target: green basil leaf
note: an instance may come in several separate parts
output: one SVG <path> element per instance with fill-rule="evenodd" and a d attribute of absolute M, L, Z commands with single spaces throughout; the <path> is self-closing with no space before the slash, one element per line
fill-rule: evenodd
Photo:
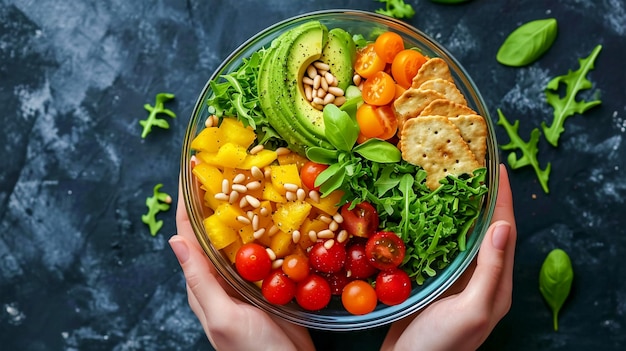
<path fill-rule="evenodd" d="M 326 169 L 319 174 L 318 175 L 315 180 L 314 184 L 316 187 L 322 185 L 336 173 L 340 170 L 338 169 L 343 169 L 344 164 L 338 163 L 336 163 L 331 165 Z"/>
<path fill-rule="evenodd" d="M 306 157 L 310 160 L 317 163 L 330 165 L 337 162 L 338 156 L 338 150 L 332 150 L 320 147 L 310 147 L 306 149 Z"/>
<path fill-rule="evenodd" d="M 333 146 L 339 150 L 347 151 L 351 150 L 358 137 L 359 129 L 357 122 L 346 112 L 340 110 L 335 104 L 329 104 L 324 107 L 323 114 L 325 126 L 325 131 L 326 137 Z"/>
<path fill-rule="evenodd" d="M 333 191 L 339 189 L 343 184 L 345 178 L 346 172 L 344 165 L 340 164 L 334 164 L 318 175 L 318 176 L 315 182 L 315 186 L 320 186 L 320 192 L 322 197 L 325 197 Z M 323 174 L 334 166 L 336 166 L 336 169 L 334 169 L 330 172 L 328 177 L 322 178 L 323 182 L 317 182 Z"/>
<path fill-rule="evenodd" d="M 395 163 L 401 161 L 401 152 L 396 146 L 388 142 L 378 139 L 373 138 L 366 141 L 365 142 L 354 147 L 353 152 L 357 153 L 367 159 L 371 161 L 382 163 Z"/>
<path fill-rule="evenodd" d="M 539 276 L 539 289 L 545 300 L 552 310 L 553 314 L 553 326 L 555 331 L 558 330 L 558 313 L 569 295 L 573 278 L 573 270 L 569 256 L 562 249 L 553 249 L 547 256 L 542 265 Z"/>
<path fill-rule="evenodd" d="M 537 20 L 525 23 L 516 29 L 507 37 L 498 51 L 496 57 L 497 61 L 505 65 L 517 67 L 528 65 L 533 62 L 546 52 L 552 45 L 557 35 L 557 21 L 552 17 L 547 19 Z"/>

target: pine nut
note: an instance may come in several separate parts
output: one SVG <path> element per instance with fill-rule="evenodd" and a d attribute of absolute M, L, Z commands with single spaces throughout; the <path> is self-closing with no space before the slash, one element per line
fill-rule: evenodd
<path fill-rule="evenodd" d="M 246 193 L 248 189 L 245 185 L 239 184 L 233 184 L 232 187 L 232 189 L 240 193 Z"/>
<path fill-rule="evenodd" d="M 312 191 L 309 191 L 309 198 L 310 198 L 317 203 L 319 203 L 320 199 L 320 196 L 318 192 L 314 190 L 310 190 Z"/>
<path fill-rule="evenodd" d="M 321 76 L 317 75 L 316 75 L 313 80 L 313 89 L 318 89 L 320 88 L 321 80 Z"/>
<path fill-rule="evenodd" d="M 317 69 L 312 65 L 311 65 L 307 67 L 307 75 L 312 79 L 313 79 L 318 75 L 317 73 Z"/>
<path fill-rule="evenodd" d="M 223 178 L 221 188 L 222 189 L 222 193 L 226 194 L 229 193 L 230 189 L 230 185 L 228 180 Z"/>
<path fill-rule="evenodd" d="M 333 219 L 338 223 L 343 223 L 344 219 L 342 215 L 338 212 L 333 215 Z"/>
<path fill-rule="evenodd" d="M 360 75 L 356 74 L 353 77 L 353 81 L 354 85 L 358 86 L 358 84 L 359 86 L 362 80 L 362 77 Z"/>
<path fill-rule="evenodd" d="M 258 240 L 259 239 L 265 234 L 265 228 L 261 228 L 253 232 L 253 237 Z"/>
<path fill-rule="evenodd" d="M 266 167 L 263 173 L 264 174 L 264 178 L 267 180 L 271 180 L 271 168 L 267 167 Z"/>
<path fill-rule="evenodd" d="M 319 110 L 323 110 L 323 107 L 325 106 L 315 103 L 316 102 L 311 102 L 311 106 L 316 109 Z"/>
<path fill-rule="evenodd" d="M 239 192 L 238 192 L 235 190 L 234 190 L 230 192 L 228 200 L 230 204 L 234 204 L 239 198 Z"/>
<path fill-rule="evenodd" d="M 321 77 L 320 82 L 320 86 L 322 90 L 327 91 L 328 91 L 329 87 L 329 85 L 325 77 Z"/>
<path fill-rule="evenodd" d="M 269 229 L 269 235 L 271 236 L 275 234 L 279 231 L 279 229 L 276 225 L 272 225 Z"/>
<path fill-rule="evenodd" d="M 239 207 L 242 208 L 246 207 L 248 204 L 248 202 L 245 196 L 243 197 L 241 197 L 239 201 Z"/>
<path fill-rule="evenodd" d="M 324 76 L 324 77 L 328 84 L 332 86 L 334 81 L 335 81 L 335 77 L 329 72 L 327 72 Z"/>
<path fill-rule="evenodd" d="M 209 116 L 205 121 L 205 126 L 206 128 L 210 128 L 213 127 L 213 120 L 212 116 Z"/>
<path fill-rule="evenodd" d="M 261 207 L 260 212 L 261 215 L 263 216 L 267 216 L 269 214 L 269 210 L 265 207 Z"/>
<path fill-rule="evenodd" d="M 266 250 L 272 261 L 276 260 L 276 255 L 272 249 L 270 248 L 266 248 Z"/>
<path fill-rule="evenodd" d="M 278 148 L 277 148 L 275 152 L 276 152 L 278 156 L 286 155 L 291 153 L 291 150 L 285 147 L 280 147 Z"/>
<path fill-rule="evenodd" d="M 330 70 L 330 66 L 327 64 L 321 61 L 315 61 L 313 64 L 317 69 L 326 71 Z"/>
<path fill-rule="evenodd" d="M 342 243 L 346 241 L 349 237 L 348 233 L 346 230 L 342 230 L 338 233 L 337 237 L 337 241 L 340 243 Z"/>
<path fill-rule="evenodd" d="M 277 269 L 281 267 L 282 267 L 284 260 L 282 259 L 276 259 L 276 260 L 272 262 L 272 267 L 273 269 Z"/>
<path fill-rule="evenodd" d="M 345 96 L 339 96 L 335 98 L 334 103 L 335 105 L 339 106 L 343 105 L 346 101 L 346 100 Z"/>
<path fill-rule="evenodd" d="M 218 193 L 214 195 L 214 198 L 217 200 L 224 201 L 228 201 L 230 196 L 224 193 Z"/>
<path fill-rule="evenodd" d="M 345 93 L 341 88 L 337 87 L 329 87 L 327 91 L 337 97 L 344 96 Z"/>
<path fill-rule="evenodd" d="M 312 97 L 313 90 L 311 85 L 305 85 L 304 88 L 305 95 L 306 99 L 310 102 L 311 100 L 312 102 L 313 96 Z"/>
<path fill-rule="evenodd" d="M 333 220 L 329 225 L 329 229 L 332 231 L 336 231 L 339 227 L 338 223 L 337 222 Z"/>
<path fill-rule="evenodd" d="M 308 234 L 309 238 L 312 242 L 316 242 L 317 240 L 317 234 L 314 230 L 310 230 Z"/>
<path fill-rule="evenodd" d="M 329 224 L 331 223 L 332 219 L 329 217 L 325 215 L 320 215 L 319 219 L 323 221 L 324 223 Z"/>
<path fill-rule="evenodd" d="M 324 244 L 323 244 L 326 249 L 329 250 L 333 247 L 335 243 L 334 239 L 330 239 L 326 241 L 325 240 Z"/>
<path fill-rule="evenodd" d="M 302 80 L 303 84 L 311 86 L 313 85 L 313 79 L 309 78 L 311 77 L 305 76 L 304 76 Z"/>
<path fill-rule="evenodd" d="M 313 100 L 313 104 L 314 103 L 318 105 L 324 105 L 324 101 L 323 99 L 319 97 L 315 97 Z"/>
<path fill-rule="evenodd" d="M 261 188 L 261 182 L 257 181 L 254 181 L 250 182 L 245 185 L 248 190 L 256 190 Z"/>
<path fill-rule="evenodd" d="M 292 234 L 292 240 L 294 244 L 297 244 L 299 241 L 301 237 L 301 233 L 297 230 L 294 230 Z"/>
<path fill-rule="evenodd" d="M 240 173 L 236 175 L 233 180 L 233 183 L 238 184 L 243 182 L 244 180 L 245 182 L 246 176 L 244 174 Z"/>
<path fill-rule="evenodd" d="M 251 221 L 252 225 L 252 229 L 255 231 L 259 229 L 259 219 L 258 215 L 254 214 Z"/>
<path fill-rule="evenodd" d="M 264 146 L 262 144 L 258 144 L 260 145 L 257 145 L 250 150 L 249 153 L 253 155 L 258 153 L 264 149 Z"/>
<path fill-rule="evenodd" d="M 260 206 L 260 201 L 256 198 L 250 195 L 246 195 L 245 198 L 246 200 L 252 207 L 257 208 Z"/>
<path fill-rule="evenodd" d="M 284 186 L 285 190 L 294 192 L 298 190 L 298 185 L 291 183 L 285 183 Z"/>
<path fill-rule="evenodd" d="M 325 239 L 329 239 L 334 238 L 335 234 L 334 232 L 329 229 L 325 229 L 323 230 L 322 230 L 317 233 L 317 237 L 320 238 Z"/>
<path fill-rule="evenodd" d="M 304 201 L 306 197 L 306 193 L 304 189 L 300 188 L 296 191 L 296 196 L 297 200 L 302 201 Z"/>
<path fill-rule="evenodd" d="M 239 216 L 236 217 L 236 220 L 241 223 L 246 224 L 246 225 L 251 223 L 249 219 L 247 217 L 239 215 Z"/>
<path fill-rule="evenodd" d="M 318 75 L 320 75 L 323 79 L 326 74 L 327 72 L 328 74 L 328 70 L 326 70 L 318 69 Z"/>
<path fill-rule="evenodd" d="M 328 93 L 324 98 L 323 102 L 324 102 L 325 105 L 332 103 L 335 99 L 335 95 Z"/>
<path fill-rule="evenodd" d="M 262 179 L 264 178 L 264 174 L 263 173 L 257 166 L 253 166 L 251 169 L 251 173 L 254 178 L 257 179 Z"/>
<path fill-rule="evenodd" d="M 252 219 L 256 214 L 252 211 L 250 210 L 246 212 L 247 218 L 251 220 L 252 220 Z"/>
<path fill-rule="evenodd" d="M 285 195 L 286 200 L 289 201 L 296 201 L 297 199 L 297 197 L 295 193 L 291 191 L 287 191 Z"/>

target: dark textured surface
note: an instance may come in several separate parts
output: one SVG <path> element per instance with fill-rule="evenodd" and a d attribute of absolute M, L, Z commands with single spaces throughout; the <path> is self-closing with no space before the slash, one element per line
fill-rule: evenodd
<path fill-rule="evenodd" d="M 166 240 L 175 230 L 173 210 L 159 216 L 166 222 L 157 237 L 152 237 L 140 218 L 146 210 L 144 202 L 155 183 L 164 183 L 163 190 L 175 196 L 181 140 L 197 95 L 218 63 L 247 38 L 272 23 L 300 13 L 327 8 L 377 9 L 380 4 L 373 1 L 198 1 L 0 0 L 0 102 L 3 131 L 0 136 L 0 339 L 1 350 L 199 350 L 211 348 L 196 319 L 188 307 L 182 274 Z M 598 43 L 604 47 L 589 78 L 601 95 L 602 105 L 568 119 L 558 149 L 541 143 L 540 163 L 552 162 L 551 193 L 544 195 L 530 168 L 511 172 L 519 231 L 513 307 L 484 346 L 483 350 L 623 350 L 626 346 L 626 265 L 626 220 L 624 214 L 626 152 L 623 140 L 626 129 L 626 71 L 622 62 L 626 51 L 626 6 L 623 0 L 498 0 L 475 0 L 460 6 L 438 5 L 425 0 L 411 0 L 417 14 L 410 22 L 446 46 L 471 74 L 487 102 L 495 123 L 496 109 L 501 107 L 510 120 L 521 120 L 520 134 L 526 138 L 531 128 L 551 119 L 552 109 L 544 100 L 543 88 L 550 78 L 578 68 L 577 59 L 588 55 Z M 496 50 L 509 32 L 526 21 L 554 16 L 559 22 L 559 33 L 553 48 L 535 64 L 524 68 L 506 68 L 495 61 Z M 574 291 L 561 312 L 559 333 L 551 330 L 551 316 L 537 289 L 538 271 L 545 255 L 556 246 L 569 252 L 575 269 Z M 156 130 L 142 141 L 138 121 L 147 117 L 143 103 L 153 104 L 156 93 L 173 92 L 177 98 L 166 106 L 178 114 L 170 130 Z M 322 332 L 320 348 L 375 349 L 385 330 L 336 336 Z M 497 130 L 501 144 L 509 141 L 502 127 Z M 593 90 L 581 95 L 590 98 Z"/>

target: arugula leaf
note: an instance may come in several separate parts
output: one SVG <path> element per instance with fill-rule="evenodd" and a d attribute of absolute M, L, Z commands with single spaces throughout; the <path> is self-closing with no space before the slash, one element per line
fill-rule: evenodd
<path fill-rule="evenodd" d="M 574 275 L 571 261 L 566 252 L 560 249 L 553 249 L 547 256 L 541 268 L 539 276 L 539 289 L 546 302 L 550 307 L 553 313 L 553 327 L 556 332 L 558 329 L 558 313 L 569 295 Z"/>
<path fill-rule="evenodd" d="M 164 184 L 160 184 L 155 185 L 153 189 L 153 196 L 147 198 L 145 203 L 148 208 L 148 212 L 141 217 L 143 223 L 148 225 L 152 236 L 155 236 L 161 228 L 163 224 L 163 220 L 156 220 L 156 215 L 160 212 L 169 210 L 172 200 L 170 196 L 166 193 L 159 191 Z"/>
<path fill-rule="evenodd" d="M 582 90 L 588 89 L 592 87 L 592 83 L 585 77 L 594 67 L 594 63 L 596 58 L 602 49 L 602 45 L 597 45 L 589 56 L 584 59 L 579 59 L 580 68 L 573 72 L 571 70 L 565 75 L 555 77 L 547 84 L 546 93 L 547 102 L 554 108 L 553 120 L 549 128 L 544 121 L 542 126 L 545 137 L 551 145 L 556 147 L 560 136 L 564 129 L 564 123 L 566 118 L 576 113 L 582 114 L 589 109 L 597 105 L 601 104 L 601 100 L 583 101 L 577 101 L 576 96 Z M 559 86 L 561 83 L 566 85 L 565 96 L 561 98 L 558 93 Z"/>
<path fill-rule="evenodd" d="M 172 111 L 164 107 L 165 102 L 174 98 L 174 95 L 169 93 L 160 93 L 156 95 L 154 107 L 148 104 L 144 104 L 144 108 L 150 113 L 147 119 L 139 121 L 139 124 L 144 128 L 140 137 L 144 138 L 151 132 L 153 125 L 164 129 L 169 129 L 169 123 L 164 119 L 158 118 L 158 114 L 166 114 L 172 118 L 176 118 L 176 114 Z"/>
<path fill-rule="evenodd" d="M 518 158 L 517 154 L 514 152 L 509 153 L 507 159 L 509 166 L 513 169 L 517 169 L 526 166 L 532 166 L 545 193 L 549 193 L 548 183 L 551 167 L 551 163 L 547 164 L 546 168 L 542 170 L 537 159 L 538 150 L 537 145 L 539 140 L 540 132 L 538 128 L 534 128 L 531 133 L 530 139 L 527 143 L 519 136 L 518 132 L 519 124 L 519 120 L 516 120 L 512 126 L 499 108 L 498 111 L 499 118 L 497 124 L 504 127 L 510 139 L 509 144 L 499 146 L 504 150 L 512 150 L 519 149 L 522 153 L 522 157 Z"/>
<path fill-rule="evenodd" d="M 527 65 L 535 61 L 551 47 L 557 35 L 557 20 L 552 18 L 530 21 L 520 26 L 509 34 L 499 49 L 496 56 L 497 61 L 505 65 L 517 67 Z"/>
<path fill-rule="evenodd" d="M 378 0 L 378 2 L 385 4 L 385 8 L 376 9 L 375 13 L 386 15 L 394 18 L 401 19 L 410 19 L 416 14 L 413 8 L 410 4 L 406 4 L 404 0 Z"/>

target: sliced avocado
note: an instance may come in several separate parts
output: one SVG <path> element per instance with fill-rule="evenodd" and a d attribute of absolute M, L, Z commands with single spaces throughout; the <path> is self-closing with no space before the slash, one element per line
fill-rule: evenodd
<path fill-rule="evenodd" d="M 260 105 L 274 129 L 282 136 L 293 150 L 302 153 L 307 146 L 333 147 L 325 138 L 323 113 L 311 106 L 303 91 L 302 80 L 308 66 L 316 60 L 321 60 L 331 66 L 331 72 L 337 77 L 343 90 L 352 81 L 352 69 L 356 51 L 352 39 L 348 33 L 339 29 L 334 29 L 329 32 L 326 27 L 317 21 L 311 21 L 294 28 L 279 36 L 268 50 L 261 64 L 258 79 L 258 86 Z"/>

